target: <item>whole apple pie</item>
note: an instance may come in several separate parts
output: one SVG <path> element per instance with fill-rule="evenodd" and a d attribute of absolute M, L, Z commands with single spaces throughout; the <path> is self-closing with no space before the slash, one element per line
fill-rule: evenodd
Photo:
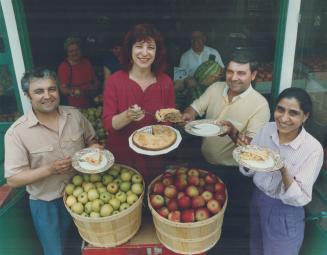
<path fill-rule="evenodd" d="M 164 125 L 153 125 L 151 128 L 151 134 L 150 132 L 142 131 L 136 131 L 133 135 L 132 140 L 134 145 L 142 149 L 156 151 L 165 149 L 169 147 L 174 144 L 177 138 L 177 135 L 175 131 L 169 127 Z"/>

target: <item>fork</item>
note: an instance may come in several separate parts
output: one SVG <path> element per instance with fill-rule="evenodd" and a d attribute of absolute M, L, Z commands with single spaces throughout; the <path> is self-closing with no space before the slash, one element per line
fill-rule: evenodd
<path fill-rule="evenodd" d="M 197 127 L 195 126 L 197 125 L 190 125 L 188 126 L 192 129 L 196 129 L 199 130 L 201 128 Z"/>

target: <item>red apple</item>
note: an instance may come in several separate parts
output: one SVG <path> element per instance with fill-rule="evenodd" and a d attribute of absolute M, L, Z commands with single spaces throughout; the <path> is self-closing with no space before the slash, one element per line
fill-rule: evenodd
<path fill-rule="evenodd" d="M 187 196 L 183 196 L 179 198 L 178 201 L 178 205 L 180 209 L 187 209 L 191 207 L 191 198 Z"/>
<path fill-rule="evenodd" d="M 199 181 L 199 177 L 194 175 L 189 175 L 187 179 L 188 184 L 197 186 L 198 184 L 199 186 L 200 179 Z"/>
<path fill-rule="evenodd" d="M 169 211 L 167 207 L 162 207 L 156 211 L 160 214 L 158 215 L 160 215 L 165 218 L 167 218 L 169 213 Z"/>
<path fill-rule="evenodd" d="M 201 195 L 204 199 L 206 202 L 212 199 L 213 197 L 213 196 L 212 192 L 208 191 L 205 191 L 201 193 Z"/>
<path fill-rule="evenodd" d="M 204 199 L 202 196 L 199 195 L 192 198 L 192 208 L 194 209 L 199 208 L 205 206 L 206 201 Z"/>
<path fill-rule="evenodd" d="M 197 209 L 196 209 L 195 213 L 195 217 L 196 221 L 200 221 L 208 219 L 210 217 L 210 213 L 208 209 L 206 208 L 199 208 Z"/>
<path fill-rule="evenodd" d="M 225 192 L 215 192 L 213 196 L 215 200 L 216 199 L 221 205 L 225 205 L 224 204 L 226 197 Z"/>
<path fill-rule="evenodd" d="M 202 178 L 199 178 L 199 186 L 204 187 L 205 183 L 205 182 L 204 178 L 200 177 Z"/>
<path fill-rule="evenodd" d="M 205 182 L 208 184 L 215 184 L 217 181 L 217 177 L 212 173 L 207 173 L 207 175 L 205 177 Z"/>
<path fill-rule="evenodd" d="M 172 185 L 174 182 L 173 177 L 171 176 L 166 176 L 168 177 L 164 177 L 162 180 L 162 183 L 166 186 Z"/>
<path fill-rule="evenodd" d="M 165 187 L 165 186 L 162 182 L 158 181 L 154 183 L 153 186 L 153 193 L 158 194 L 163 194 Z"/>
<path fill-rule="evenodd" d="M 225 191 L 225 187 L 224 183 L 220 182 L 217 182 L 214 186 L 215 193 L 216 192 L 224 192 Z"/>
<path fill-rule="evenodd" d="M 181 221 L 181 212 L 179 211 L 172 211 L 174 212 L 170 212 L 168 215 L 168 219 L 172 221 L 179 222 Z"/>
<path fill-rule="evenodd" d="M 168 198 L 174 198 L 176 197 L 178 192 L 176 187 L 174 185 L 171 185 L 167 186 L 164 190 L 164 195 Z"/>
<path fill-rule="evenodd" d="M 186 174 L 187 170 L 187 168 L 185 167 L 179 167 L 176 171 L 176 173 L 177 175 Z"/>
<path fill-rule="evenodd" d="M 199 192 L 197 187 L 193 185 L 191 185 L 187 187 L 185 191 L 185 194 L 189 196 L 190 197 L 194 197 L 200 194 L 199 193 Z"/>
<path fill-rule="evenodd" d="M 200 186 L 197 186 L 199 193 L 200 195 L 203 191 L 204 193 L 204 187 Z"/>
<path fill-rule="evenodd" d="M 204 186 L 204 190 L 205 190 L 209 191 L 213 193 L 215 191 L 214 188 L 214 184 L 207 184 Z"/>
<path fill-rule="evenodd" d="M 181 197 L 185 195 L 185 193 L 181 191 L 179 193 L 178 191 L 177 198 L 178 199 Z"/>
<path fill-rule="evenodd" d="M 177 199 L 173 198 L 171 199 L 170 199 L 167 205 L 167 207 L 169 211 L 174 211 L 178 210 L 178 204 Z"/>
<path fill-rule="evenodd" d="M 189 177 L 190 176 L 195 176 L 199 177 L 199 170 L 195 168 L 190 168 L 187 173 Z"/>
<path fill-rule="evenodd" d="M 186 223 L 189 222 L 194 222 L 195 220 L 195 213 L 193 209 L 189 209 L 182 211 L 181 216 L 181 221 Z"/>
<path fill-rule="evenodd" d="M 209 211 L 213 214 L 217 214 L 221 209 L 221 207 L 218 201 L 214 199 L 212 199 L 207 202 L 207 207 Z"/>
<path fill-rule="evenodd" d="M 163 196 L 156 194 L 158 195 L 152 195 L 150 198 L 150 202 L 153 208 L 157 209 L 163 206 L 165 202 L 164 198 L 163 197 Z"/>
<path fill-rule="evenodd" d="M 178 177 L 177 176 L 177 180 L 176 178 L 174 185 L 175 183 L 176 188 L 181 191 L 182 190 L 184 190 L 187 185 L 188 185 L 187 180 L 186 178 Z"/>

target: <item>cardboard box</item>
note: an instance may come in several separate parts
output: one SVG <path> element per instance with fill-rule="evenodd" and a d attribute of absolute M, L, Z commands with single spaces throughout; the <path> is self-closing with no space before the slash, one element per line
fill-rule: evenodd
<path fill-rule="evenodd" d="M 178 254 L 171 251 L 162 245 L 157 238 L 151 216 L 147 216 L 142 218 L 142 223 L 140 229 L 136 235 L 128 242 L 122 245 L 116 247 L 108 248 L 104 248 L 94 247 L 90 245 L 85 242 L 82 243 L 82 255 L 176 255 Z M 202 253 L 198 255 L 205 255 L 205 253 Z"/>

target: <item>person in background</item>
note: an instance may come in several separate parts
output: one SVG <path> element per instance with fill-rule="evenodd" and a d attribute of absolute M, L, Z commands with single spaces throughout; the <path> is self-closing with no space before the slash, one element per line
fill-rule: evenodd
<path fill-rule="evenodd" d="M 195 82 L 193 75 L 197 68 L 204 62 L 208 60 L 210 55 L 215 55 L 215 61 L 224 69 L 224 64 L 220 55 L 218 51 L 215 49 L 205 45 L 206 41 L 206 37 L 204 33 L 197 29 L 191 30 L 191 48 L 184 53 L 183 53 L 181 57 L 179 66 L 184 69 L 188 71 L 188 76 L 185 80 L 186 84 L 193 83 Z M 216 78 L 217 81 L 220 77 L 220 73 Z"/>
<path fill-rule="evenodd" d="M 312 112 L 312 103 L 310 97 L 307 92 L 299 88 L 288 88 L 281 92 L 278 98 L 274 113 L 274 117 L 275 121 L 266 124 L 253 139 L 251 143 L 263 147 L 268 148 L 280 154 L 285 166 L 277 171 L 269 172 L 258 172 L 240 167 L 240 171 L 244 175 L 252 177 L 255 188 L 254 188 L 250 205 L 250 254 L 253 255 L 298 255 L 304 237 L 305 215 L 303 206 L 309 203 L 312 199 L 312 192 L 313 186 L 319 174 L 323 161 L 323 149 L 320 143 L 302 127 Z"/>
<path fill-rule="evenodd" d="M 122 49 L 121 42 L 117 40 L 113 40 L 111 43 L 110 49 L 110 53 L 106 58 L 105 57 L 103 70 L 104 74 L 104 82 L 107 80 L 110 75 L 117 71 L 121 69 L 122 55 Z"/>
<path fill-rule="evenodd" d="M 162 169 L 162 161 L 159 157 L 147 156 L 139 154 L 129 148 L 128 137 L 136 130 L 145 126 L 156 124 L 157 122 L 154 116 L 155 112 L 162 108 L 175 108 L 175 97 L 173 83 L 170 77 L 164 73 L 165 67 L 165 58 L 166 52 L 163 40 L 161 35 L 153 25 L 147 24 L 139 24 L 135 26 L 126 34 L 123 45 L 122 70 L 116 72 L 107 79 L 104 91 L 103 120 L 103 124 L 109 133 L 107 143 L 108 148 L 112 151 L 115 156 L 117 162 L 123 163 L 137 169 L 143 176 L 147 183 L 154 177 L 158 175 Z"/>
<path fill-rule="evenodd" d="M 21 81 L 22 89 L 32 106 L 31 110 L 12 124 L 5 134 L 5 177 L 9 185 L 13 187 L 25 186 L 28 193 L 31 213 L 36 231 L 45 255 L 63 255 L 65 249 L 73 246 L 68 237 L 73 226 L 71 217 L 64 206 L 62 196 L 65 185 L 75 173 L 72 167 L 72 157 L 74 153 L 86 147 L 102 148 L 97 142 L 93 128 L 86 118 L 75 108 L 68 106 L 59 106 L 59 82 L 55 73 L 46 69 L 36 69 L 25 73 Z M 77 248 L 80 249 L 80 242 Z"/>
<path fill-rule="evenodd" d="M 205 119 L 213 119 L 223 125 L 226 131 L 225 136 L 208 137 L 204 137 L 202 141 L 202 153 L 207 161 L 213 166 L 219 165 L 232 166 L 238 166 L 232 156 L 232 152 L 237 144 L 249 143 L 254 136 L 270 119 L 270 112 L 267 100 L 260 94 L 252 88 L 251 83 L 256 77 L 257 62 L 254 59 L 253 53 L 246 51 L 234 51 L 226 68 L 226 82 L 217 82 L 208 87 L 202 96 L 193 102 L 183 113 L 183 118 L 186 123 L 194 120 L 199 116 L 201 117 L 205 115 Z M 245 134 L 240 137 L 240 133 Z"/>
<path fill-rule="evenodd" d="M 95 96 L 97 89 L 97 80 L 94 69 L 90 61 L 86 58 L 81 56 L 81 43 L 78 37 L 71 36 L 66 39 L 64 44 L 64 48 L 67 54 L 67 58 L 61 62 L 58 68 L 58 76 L 61 83 L 60 88 L 61 92 L 67 97 L 68 104 L 75 107 L 80 108 L 87 108 L 92 106 L 92 96 Z"/>

